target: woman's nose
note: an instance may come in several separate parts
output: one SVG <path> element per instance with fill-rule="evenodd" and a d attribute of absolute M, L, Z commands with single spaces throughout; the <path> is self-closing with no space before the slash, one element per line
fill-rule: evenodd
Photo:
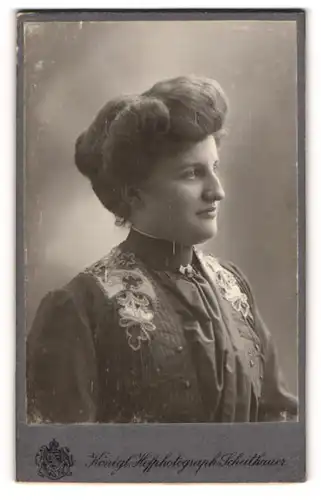
<path fill-rule="evenodd" d="M 219 201 L 225 198 L 225 193 L 222 185 L 221 182 L 218 177 L 215 173 L 209 175 L 205 180 L 204 178 L 204 183 L 203 198 L 207 201 L 211 202 L 212 201 L 218 200 Z"/>

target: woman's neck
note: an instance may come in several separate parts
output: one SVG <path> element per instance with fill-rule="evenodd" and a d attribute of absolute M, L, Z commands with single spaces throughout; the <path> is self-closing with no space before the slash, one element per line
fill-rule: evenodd
<path fill-rule="evenodd" d="M 154 239 L 159 240 L 163 240 L 163 238 L 161 238 L 152 234 L 148 232 L 143 231 L 132 225 L 131 228 L 133 230 L 144 236 Z"/>
<path fill-rule="evenodd" d="M 186 266 L 192 262 L 194 246 L 189 246 L 183 245 L 176 241 L 168 240 L 142 230 L 132 225 L 126 242 L 129 251 L 131 247 L 134 252 L 144 260 L 148 260 L 149 265 L 151 265 L 156 268 L 178 269 L 181 266 Z"/>

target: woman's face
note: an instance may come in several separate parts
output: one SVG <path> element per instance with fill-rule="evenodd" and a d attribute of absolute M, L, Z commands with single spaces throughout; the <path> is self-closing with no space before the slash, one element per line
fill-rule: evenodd
<path fill-rule="evenodd" d="M 139 203 L 135 204 L 131 220 L 134 226 L 143 231 L 158 237 L 186 245 L 191 245 L 200 243 L 214 236 L 217 231 L 217 220 L 219 204 L 225 195 L 218 176 L 219 159 L 215 140 L 213 136 L 209 136 L 198 143 L 186 146 L 183 151 L 159 162 L 155 167 L 150 177 L 139 190 Z"/>

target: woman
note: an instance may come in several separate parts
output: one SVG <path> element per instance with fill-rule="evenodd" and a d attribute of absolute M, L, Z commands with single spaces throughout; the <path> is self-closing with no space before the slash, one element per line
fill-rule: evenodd
<path fill-rule="evenodd" d="M 218 175 L 219 165 L 218 148 L 227 110 L 227 100 L 220 86 L 213 80 L 196 77 L 179 77 L 157 83 L 149 91 L 137 96 L 126 96 L 111 101 L 100 111 L 91 125 L 76 141 L 75 162 L 80 172 L 89 178 L 94 191 L 104 206 L 116 216 L 116 222 L 131 227 L 127 239 L 105 256 L 79 274 L 64 287 L 47 295 L 41 303 L 28 339 L 28 415 L 31 422 L 252 422 L 290 419 L 297 414 L 297 401 L 285 388 L 279 367 L 274 343 L 260 316 L 248 282 L 236 267 L 197 250 L 194 246 L 216 236 L 219 205 L 225 195 Z"/>

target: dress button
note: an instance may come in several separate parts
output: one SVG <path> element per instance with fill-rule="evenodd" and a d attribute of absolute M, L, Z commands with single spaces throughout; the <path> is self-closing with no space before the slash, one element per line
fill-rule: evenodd
<path fill-rule="evenodd" d="M 191 387 L 191 384 L 189 380 L 185 380 L 184 383 L 184 384 L 187 389 Z"/>
<path fill-rule="evenodd" d="M 252 360 L 251 359 L 249 363 L 252 368 L 254 365 L 254 361 Z"/>
<path fill-rule="evenodd" d="M 232 367 L 227 363 L 226 365 L 226 369 L 229 373 L 233 373 Z"/>
<path fill-rule="evenodd" d="M 177 349 L 178 352 L 182 352 L 183 350 L 183 346 L 178 346 Z"/>

